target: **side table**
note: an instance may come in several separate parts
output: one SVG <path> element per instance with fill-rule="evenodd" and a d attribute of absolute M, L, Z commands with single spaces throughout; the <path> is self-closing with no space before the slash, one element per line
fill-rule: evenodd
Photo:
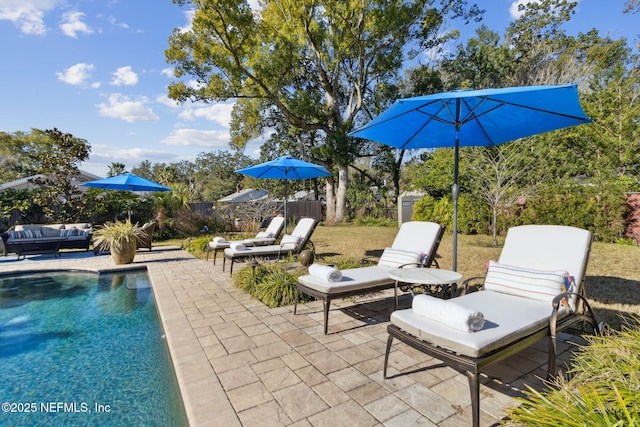
<path fill-rule="evenodd" d="M 397 292 L 399 283 L 407 283 L 411 285 L 426 287 L 442 286 L 442 296 L 446 298 L 447 294 L 452 297 L 452 292 L 456 287 L 452 285 L 458 282 L 462 279 L 462 275 L 457 272 L 448 270 L 433 268 L 399 268 L 390 270 L 388 274 L 391 279 L 395 281 L 394 293 L 395 303 L 395 310 L 398 310 L 398 299 Z"/>

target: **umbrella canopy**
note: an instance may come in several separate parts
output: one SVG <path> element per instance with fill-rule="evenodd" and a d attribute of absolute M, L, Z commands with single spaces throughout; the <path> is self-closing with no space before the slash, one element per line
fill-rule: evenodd
<path fill-rule="evenodd" d="M 87 182 L 79 185 L 110 190 L 125 190 L 137 192 L 159 192 L 170 191 L 173 189 L 130 173 L 128 173 L 103 179 Z M 129 205 L 128 216 L 130 221 L 131 218 L 131 209 Z"/>
<path fill-rule="evenodd" d="M 235 172 L 256 178 L 265 179 L 284 179 L 284 209 L 285 225 L 287 222 L 287 180 L 299 180 L 315 178 L 331 175 L 323 166 L 300 160 L 290 156 L 283 156 L 271 161 L 266 162 L 253 166 L 237 170 Z"/>
<path fill-rule="evenodd" d="M 162 185 L 152 181 L 145 179 L 134 174 L 129 173 L 116 176 L 84 183 L 79 185 L 112 190 L 124 190 L 144 192 L 156 192 L 171 191 L 171 188 Z"/>
<path fill-rule="evenodd" d="M 454 181 L 452 191 L 454 206 L 453 231 L 453 271 L 457 269 L 457 204 L 459 192 L 458 185 L 458 151 L 460 146 L 493 146 L 524 137 L 590 122 L 580 106 L 576 84 L 575 85 L 539 86 L 476 90 L 463 90 L 398 100 L 390 107 L 362 128 L 350 133 L 350 136 L 376 141 L 396 148 L 407 149 L 454 147 Z"/>

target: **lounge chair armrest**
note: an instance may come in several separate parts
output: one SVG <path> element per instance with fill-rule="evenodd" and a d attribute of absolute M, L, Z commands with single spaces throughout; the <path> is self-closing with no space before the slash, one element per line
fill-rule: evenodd
<path fill-rule="evenodd" d="M 480 289 L 484 283 L 485 276 L 475 276 L 467 279 L 463 281 L 460 287 L 461 288 L 460 295 L 464 295 L 470 292 L 473 287 L 477 287 Z"/>
<path fill-rule="evenodd" d="M 573 315 L 577 315 L 590 323 L 595 333 L 598 334 L 602 333 L 601 326 L 598 324 L 592 309 L 585 296 L 579 293 L 565 292 L 555 296 L 551 303 L 553 308 L 550 320 L 550 325 L 552 336 L 555 336 L 558 324 L 558 313 L 561 306 L 567 307 Z M 575 304 L 568 304 L 565 302 L 574 297 L 576 299 Z"/>

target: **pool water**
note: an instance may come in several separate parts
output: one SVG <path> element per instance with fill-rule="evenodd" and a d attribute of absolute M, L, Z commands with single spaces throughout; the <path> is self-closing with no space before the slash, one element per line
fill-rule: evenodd
<path fill-rule="evenodd" d="M 147 272 L 97 274 L 76 272 L 54 272 L 6 277 L 0 275 L 0 378 L 1 426 L 184 426 L 188 424 L 158 316 Z"/>

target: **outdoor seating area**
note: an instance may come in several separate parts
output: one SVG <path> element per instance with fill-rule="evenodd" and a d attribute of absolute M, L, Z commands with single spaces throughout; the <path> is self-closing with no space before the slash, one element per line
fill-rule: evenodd
<path fill-rule="evenodd" d="M 342 270 L 336 281 L 327 276 L 308 274 L 299 277 L 296 290 L 296 299 L 293 311 L 296 315 L 300 292 L 319 299 L 323 301 L 324 321 L 324 334 L 328 333 L 328 318 L 331 301 L 338 298 L 344 298 L 365 293 L 370 293 L 394 287 L 394 306 L 397 310 L 397 288 L 396 283 L 389 275 L 389 271 L 394 268 L 429 267 L 433 264 L 437 265 L 435 257 L 444 230 L 438 223 L 413 221 L 402 224 L 390 248 L 385 249 L 377 265 L 367 266 L 352 269 Z"/>
<path fill-rule="evenodd" d="M 208 260 L 210 252 L 213 252 L 213 263 L 216 263 L 217 254 L 224 251 L 224 249 L 239 245 L 248 246 L 252 246 L 271 245 L 277 240 L 284 227 L 284 216 L 276 216 L 273 217 L 264 231 L 259 231 L 254 238 L 237 240 L 227 240 L 221 237 L 214 237 L 207 247 L 206 254 L 206 260 Z"/>
<path fill-rule="evenodd" d="M 211 425 L 212 420 L 227 426 L 282 425 L 305 423 L 312 425 L 374 425 L 403 426 L 420 424 L 441 426 L 470 425 L 471 408 L 463 374 L 401 343 L 394 343 L 389 362 L 390 377 L 384 380 L 382 372 L 387 336 L 386 330 L 393 308 L 391 288 L 372 295 L 332 302 L 331 321 L 342 326 L 339 333 L 323 334 L 322 301 L 313 301 L 302 304 L 300 313 L 293 315 L 292 307 L 270 309 L 233 285 L 228 274 L 224 274 L 220 264 L 214 266 L 174 247 L 158 246 L 152 251 L 141 251 L 130 268 L 145 268 L 149 271 L 171 354 L 192 427 Z M 540 374 L 546 370 L 546 344 L 540 341 L 530 351 L 517 354 L 483 373 L 481 425 L 496 425 L 504 416 L 504 409 L 517 404 L 516 398 L 523 396 L 526 383 L 541 391 L 544 387 Z M 48 269 L 104 271 L 122 268 L 113 265 L 109 257 L 95 257 L 89 252 L 77 252 L 67 257 L 58 258 L 31 256 L 24 262 L 0 262 L 0 273 Z M 568 360 L 573 345 L 564 341 L 575 339 L 561 332 L 558 336 L 559 363 Z M 410 296 L 405 294 L 399 298 L 400 308 L 411 306 Z"/>
<path fill-rule="evenodd" d="M 472 279 L 467 280 L 462 296 L 451 300 L 455 306 L 442 309 L 441 317 L 436 317 L 437 308 L 433 304 L 419 311 L 414 300 L 412 308 L 396 311 L 391 314 L 384 366 L 384 377 L 387 378 L 387 368 L 394 338 L 465 373 L 469 381 L 473 426 L 480 426 L 480 375 L 490 367 L 544 339 L 548 338 L 548 356 L 547 369 L 549 378 L 556 375 L 557 334 L 578 323 L 586 333 L 598 334 L 600 330 L 585 296 L 584 280 L 592 239 L 592 232 L 568 226 L 529 225 L 509 228 L 499 260 L 490 263 L 480 291 L 467 292 Z M 484 320 L 474 328 L 467 322 L 473 315 L 477 319 L 479 312 Z"/>
<path fill-rule="evenodd" d="M 251 258 L 256 259 L 273 258 L 278 259 L 300 253 L 308 244 L 312 246 L 311 237 L 317 225 L 318 221 L 312 218 L 301 218 L 292 232 L 283 236 L 279 244 L 275 245 L 253 246 L 247 247 L 243 245 L 238 245 L 224 249 L 223 270 L 225 272 L 226 260 L 230 260 L 230 275 L 233 274 L 233 267 L 235 262 Z"/>
<path fill-rule="evenodd" d="M 89 250 L 93 228 L 90 223 L 77 223 L 75 224 L 40 224 L 16 225 L 11 227 L 5 232 L 0 235 L 2 241 L 4 256 L 6 256 L 10 253 L 18 254 L 18 259 L 29 254 L 57 254 L 60 249 L 74 249 Z"/>

